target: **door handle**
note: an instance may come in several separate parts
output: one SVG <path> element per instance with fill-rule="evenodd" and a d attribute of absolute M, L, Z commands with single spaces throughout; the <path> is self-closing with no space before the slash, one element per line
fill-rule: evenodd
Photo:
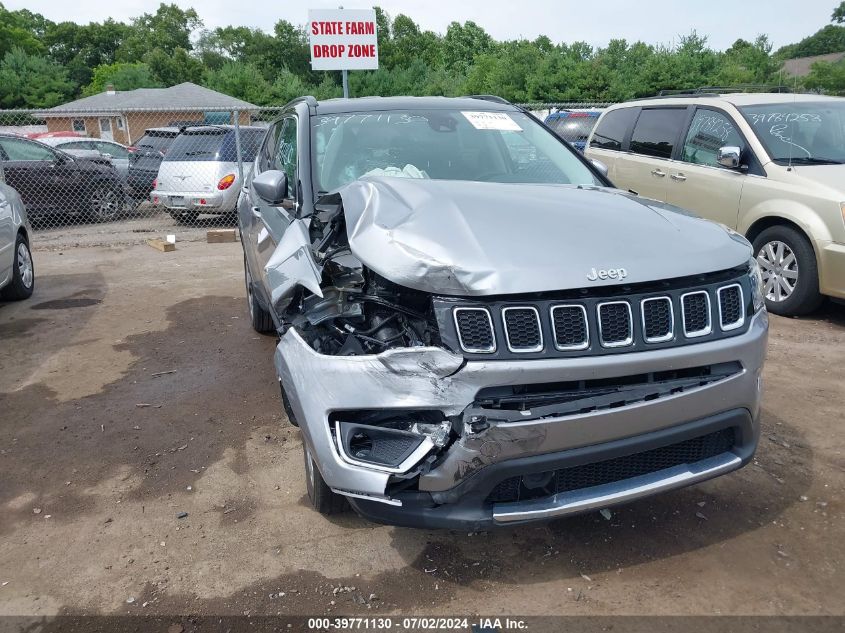
<path fill-rule="evenodd" d="M 259 207 L 257 207 L 253 206 L 252 208 L 251 206 L 251 211 L 254 217 L 259 218 L 263 217 L 262 216 Z"/>
<path fill-rule="evenodd" d="M 666 173 L 661 170 L 659 168 L 652 170 L 651 173 L 653 176 L 660 177 L 665 177 Z"/>
<path fill-rule="evenodd" d="M 676 181 L 680 181 L 681 182 L 686 180 L 687 179 L 685 175 L 684 174 L 679 172 L 679 173 L 670 175 L 670 178 Z"/>

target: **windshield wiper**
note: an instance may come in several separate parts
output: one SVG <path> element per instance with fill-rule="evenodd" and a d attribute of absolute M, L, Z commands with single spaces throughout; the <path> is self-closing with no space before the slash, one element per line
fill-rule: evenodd
<path fill-rule="evenodd" d="M 781 157 L 774 160 L 777 164 L 786 165 L 790 164 L 797 165 L 824 165 L 845 164 L 845 161 L 835 159 L 818 157 L 795 157 L 791 159 Z"/>

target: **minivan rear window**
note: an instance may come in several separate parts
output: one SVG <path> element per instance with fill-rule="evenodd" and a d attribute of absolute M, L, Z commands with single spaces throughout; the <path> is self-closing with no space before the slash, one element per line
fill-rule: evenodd
<path fill-rule="evenodd" d="M 166 134 L 146 133 L 133 145 L 137 148 L 140 148 L 144 150 L 161 152 L 167 149 L 175 138 L 176 134 Z"/>
<path fill-rule="evenodd" d="M 224 128 L 218 129 L 210 129 L 206 128 L 199 130 L 186 130 L 177 137 L 165 155 L 164 160 L 168 162 L 179 161 L 208 161 L 237 162 L 235 134 L 233 129 Z M 248 129 L 240 129 L 242 157 L 243 161 L 250 161 L 254 159 L 264 134 L 264 130 Z"/>
<path fill-rule="evenodd" d="M 591 147 L 596 148 L 621 151 L 624 138 L 636 115 L 637 110 L 634 108 L 621 108 L 607 113 L 601 118 L 597 128 L 590 142 Z"/>
<path fill-rule="evenodd" d="M 630 151 L 639 154 L 668 159 L 671 158 L 675 144 L 687 115 L 686 108 L 656 108 L 642 110 L 633 131 L 631 140 Z"/>

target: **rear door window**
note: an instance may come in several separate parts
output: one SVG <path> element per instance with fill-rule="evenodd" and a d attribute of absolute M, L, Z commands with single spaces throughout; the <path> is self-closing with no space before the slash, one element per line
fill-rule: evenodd
<path fill-rule="evenodd" d="M 642 110 L 634 128 L 631 140 L 630 151 L 639 154 L 667 159 L 671 158 L 676 143 L 687 115 L 686 108 L 655 108 Z"/>
<path fill-rule="evenodd" d="M 622 108 L 608 112 L 602 117 L 594 134 L 590 143 L 590 147 L 595 148 L 619 151 L 622 150 L 625 137 L 636 116 L 637 109 L 633 108 Z"/>

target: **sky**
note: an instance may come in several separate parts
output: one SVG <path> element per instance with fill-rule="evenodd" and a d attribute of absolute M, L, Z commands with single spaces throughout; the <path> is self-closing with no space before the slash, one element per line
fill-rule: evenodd
<path fill-rule="evenodd" d="M 670 45 L 693 30 L 707 37 L 711 47 L 722 51 L 739 38 L 753 40 L 758 34 L 767 34 L 776 48 L 799 40 L 829 23 L 831 13 L 840 0 L 711 0 L 705 2 L 686 0 L 593 0 L 529 0 L 525 2 L 510 0 L 380 0 L 376 3 L 392 16 L 403 12 L 425 29 L 443 33 L 450 22 L 473 20 L 498 40 L 546 35 L 554 42 L 586 41 L 594 46 L 604 46 L 612 38 Z M 258 1 L 240 3 L 229 0 L 168 0 L 184 8 L 194 6 L 207 28 L 230 25 L 255 27 L 270 31 L 277 20 L 285 19 L 295 24 L 306 23 L 308 8 L 370 8 L 370 3 L 314 0 L 303 2 L 278 0 L 274 3 Z M 160 0 L 2 0 L 7 9 L 27 8 L 57 22 L 68 21 L 84 23 L 112 18 L 121 22 L 144 13 L 154 13 Z"/>

